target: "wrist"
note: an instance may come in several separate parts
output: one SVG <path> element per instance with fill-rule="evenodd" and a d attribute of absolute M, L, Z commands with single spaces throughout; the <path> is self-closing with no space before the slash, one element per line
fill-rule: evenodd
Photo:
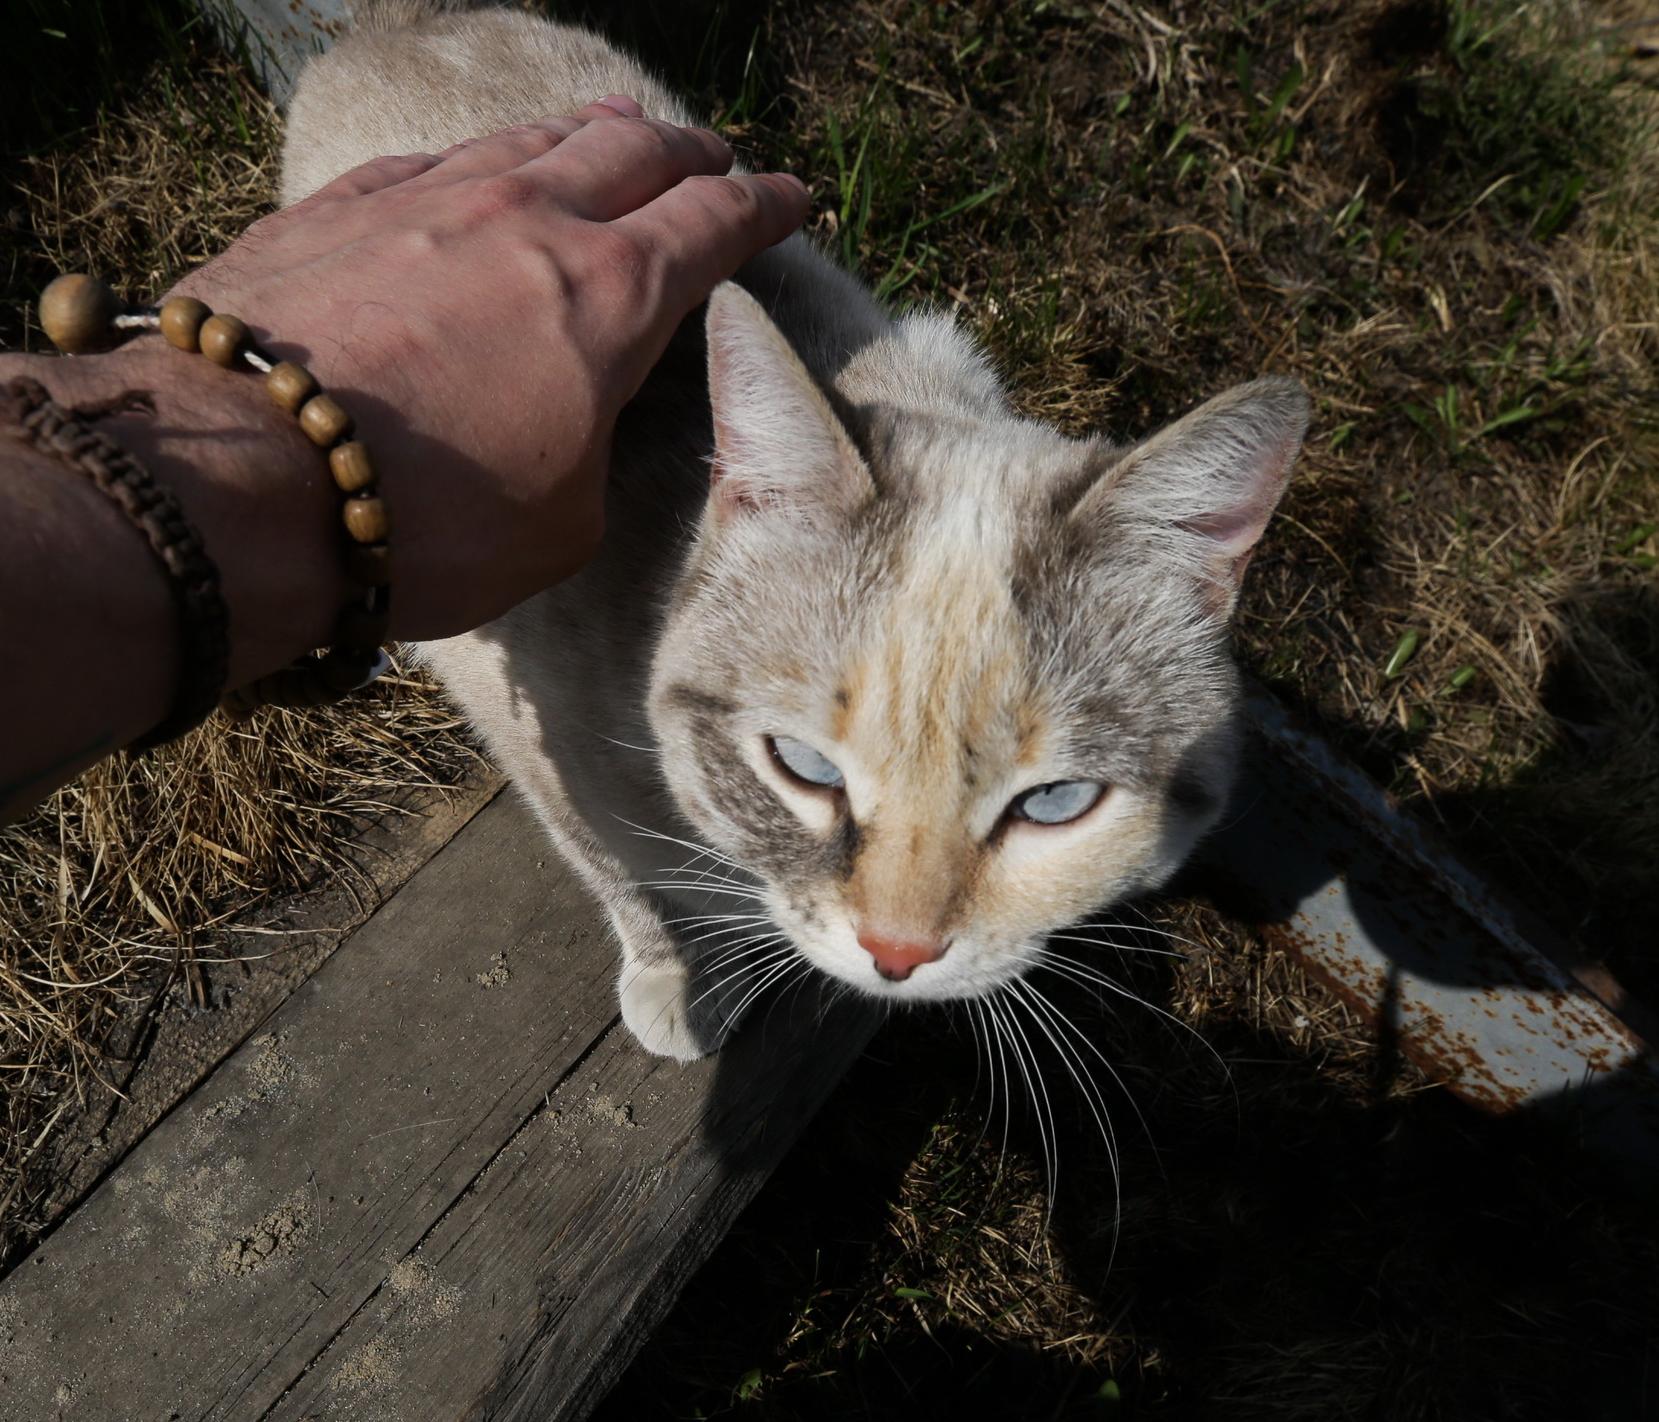
<path fill-rule="evenodd" d="M 260 380 L 178 352 L 156 337 L 142 337 L 106 355 L 30 364 L 61 404 L 84 407 L 136 391 L 146 405 L 99 419 L 97 427 L 144 463 L 158 482 L 173 492 L 217 566 L 230 620 L 230 689 L 244 684 L 329 641 L 346 593 L 340 541 L 338 497 L 321 454 L 269 399 Z"/>

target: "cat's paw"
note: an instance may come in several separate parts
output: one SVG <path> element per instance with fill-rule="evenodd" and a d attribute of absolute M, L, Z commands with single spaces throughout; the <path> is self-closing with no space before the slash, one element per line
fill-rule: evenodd
<path fill-rule="evenodd" d="M 623 1021 L 636 1039 L 648 1052 L 686 1062 L 705 1056 L 719 1044 L 694 1026 L 691 1011 L 691 980 L 683 966 L 640 966 L 625 968 L 619 993 Z"/>

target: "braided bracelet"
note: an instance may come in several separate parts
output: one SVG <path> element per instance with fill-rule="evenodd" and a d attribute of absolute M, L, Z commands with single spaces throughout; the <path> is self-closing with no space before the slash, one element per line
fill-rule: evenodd
<path fill-rule="evenodd" d="M 229 662 L 228 619 L 217 568 L 207 554 L 200 536 L 170 492 L 158 485 L 143 464 L 100 432 L 88 428 L 78 416 L 88 412 L 65 409 L 53 401 L 38 380 L 19 376 L 0 389 L 0 427 L 8 436 L 51 455 L 86 476 L 144 536 L 169 580 L 179 627 L 180 646 L 179 675 L 172 706 L 163 721 L 127 749 L 141 751 L 180 737 L 206 719 L 219 701 Z"/>
<path fill-rule="evenodd" d="M 381 645 L 387 639 L 390 600 L 389 513 L 367 447 L 353 437 L 352 418 L 303 365 L 273 360 L 253 342 L 246 323 L 190 297 L 172 297 L 158 307 L 128 312 L 105 284 L 87 275 L 58 276 L 43 292 L 38 309 L 42 328 L 60 350 L 73 355 L 106 348 L 134 331 L 156 330 L 177 350 L 201 354 L 225 369 L 245 367 L 263 375 L 266 389 L 275 404 L 293 416 L 310 441 L 326 452 L 333 483 L 343 496 L 342 515 L 345 570 L 353 591 L 337 622 L 335 644 L 320 655 L 310 654 L 221 698 L 219 708 L 231 717 L 244 717 L 259 705 L 312 706 L 336 701 L 378 679 L 391 665 Z"/>

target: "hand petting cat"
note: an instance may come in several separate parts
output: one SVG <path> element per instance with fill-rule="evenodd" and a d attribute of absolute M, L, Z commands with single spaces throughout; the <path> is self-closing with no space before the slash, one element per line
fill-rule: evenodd
<path fill-rule="evenodd" d="M 746 260 L 799 227 L 808 206 L 803 185 L 786 175 L 727 175 L 733 154 L 713 133 L 647 118 L 634 100 L 613 96 L 571 114 L 519 125 L 439 152 L 380 158 L 349 171 L 301 203 L 270 216 L 175 289 L 245 318 L 263 348 L 309 367 L 351 412 L 396 493 L 396 638 L 438 638 L 476 627 L 581 566 L 599 544 L 612 427 L 686 315 Z M 327 641 L 344 595 L 338 548 L 338 503 L 324 461 L 251 379 L 171 351 L 153 334 L 109 354 L 72 359 L 0 355 L 0 382 L 32 376 L 63 406 L 86 408 L 130 390 L 145 391 L 154 409 L 101 420 L 99 426 L 173 491 L 219 566 L 233 625 L 231 684 L 242 684 Z M 12 630 L 14 683 L 33 690 L 7 707 L 0 742 L 0 811 L 20 809 L 161 718 L 176 680 L 175 621 L 166 580 L 141 541 L 91 486 L 64 479 L 50 457 L 10 439 L 0 447 L 0 623 Z"/>

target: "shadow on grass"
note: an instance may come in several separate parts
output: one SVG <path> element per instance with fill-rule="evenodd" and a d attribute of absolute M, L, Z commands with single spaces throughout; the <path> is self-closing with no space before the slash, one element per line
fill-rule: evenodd
<path fill-rule="evenodd" d="M 1112 1104 L 1122 1146 L 1122 1227 L 1117 1229 L 1110 1158 L 1058 1059 L 1039 1051 L 1055 1102 L 1060 1162 L 1048 1257 L 1043 1257 L 1028 1186 L 1042 1151 L 1038 1118 L 1016 1105 L 1000 1181 L 999 1123 L 974 1147 L 985 1091 L 973 1097 L 974 1053 L 936 1016 L 895 1018 L 597 1415 L 604 1420 L 735 1415 L 774 1418 L 1221 1416 L 1284 1419 L 1642 1418 L 1659 1405 L 1652 1320 L 1659 1315 L 1659 1243 L 1642 1197 L 1602 1178 L 1559 1117 L 1485 1118 L 1436 1090 L 1405 1090 L 1385 1062 L 1363 1088 L 1335 1091 L 1316 1060 L 1296 1057 L 1279 1038 L 1236 1020 L 1208 1034 L 1230 1066 L 1238 1102 L 1203 1055 L 1141 1014 L 1105 1016 L 1084 995 L 1054 995 L 1128 1077 L 1147 1126 L 1119 1099 Z M 1025 1294 L 1051 1290 L 1058 1276 L 1070 1306 L 1042 1335 L 1020 1336 Z M 1137 987 L 1158 1002 L 1160 974 L 1141 971 Z"/>

